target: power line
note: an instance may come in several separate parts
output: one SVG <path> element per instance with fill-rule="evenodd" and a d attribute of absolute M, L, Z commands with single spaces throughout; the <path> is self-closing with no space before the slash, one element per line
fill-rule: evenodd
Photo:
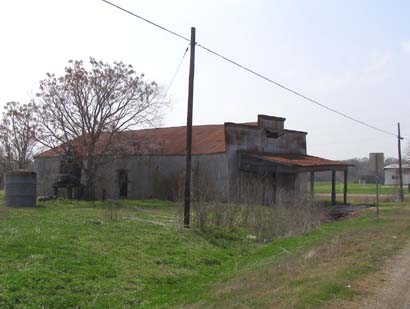
<path fill-rule="evenodd" d="M 177 73 L 178 73 L 186 55 L 189 49 L 189 45 L 185 50 L 183 55 L 169 83 L 164 94 L 164 96 L 165 98 L 172 85 L 176 77 Z"/>
<path fill-rule="evenodd" d="M 181 59 L 170 81 L 167 85 L 166 89 L 161 97 L 161 100 L 164 101 L 165 101 L 166 98 L 170 89 L 171 88 L 174 81 L 181 67 L 187 53 L 189 49 L 189 45 L 185 50 Z"/>
<path fill-rule="evenodd" d="M 210 53 L 240 68 L 260 78 L 289 92 L 306 100 L 327 110 L 337 114 L 345 118 L 362 125 L 388 135 L 396 137 L 398 136 L 396 134 L 370 124 L 339 111 L 307 96 L 280 83 L 275 81 L 270 78 L 247 67 L 209 48 L 198 43 L 196 43 L 197 46 Z M 114 7 L 146 22 L 186 41 L 190 41 L 188 38 L 160 25 L 138 15 L 125 9 L 106 0 L 100 0 Z"/>
<path fill-rule="evenodd" d="M 360 124 L 370 128 L 392 136 L 397 136 L 396 134 L 377 127 L 352 117 L 344 113 L 338 111 L 309 97 L 304 95 L 297 91 L 292 89 L 261 74 L 222 55 L 200 44 L 196 44 L 200 47 L 210 53 L 246 71 L 263 79 L 268 82 L 273 84 L 289 92 L 313 103 L 319 106 L 337 114 Z"/>
<path fill-rule="evenodd" d="M 185 40 L 189 42 L 191 40 L 179 34 L 156 23 L 153 22 L 143 17 L 125 9 L 109 1 L 105 0 L 100 0 L 120 10 L 129 14 L 146 22 L 169 33 L 180 38 Z"/>

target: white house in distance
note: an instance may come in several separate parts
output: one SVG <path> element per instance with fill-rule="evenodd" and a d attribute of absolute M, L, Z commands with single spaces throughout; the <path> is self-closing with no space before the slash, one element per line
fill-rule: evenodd
<path fill-rule="evenodd" d="M 391 164 L 384 167 L 385 181 L 385 185 L 399 185 L 399 164 Z M 409 185 L 410 183 L 410 164 L 402 164 L 403 181 L 403 185 Z"/>

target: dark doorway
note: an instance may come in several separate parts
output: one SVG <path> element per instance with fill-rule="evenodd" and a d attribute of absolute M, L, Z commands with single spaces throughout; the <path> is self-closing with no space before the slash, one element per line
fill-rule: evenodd
<path fill-rule="evenodd" d="M 119 185 L 119 197 L 122 198 L 127 198 L 128 194 L 128 171 L 124 170 L 120 170 L 118 175 Z"/>
<path fill-rule="evenodd" d="M 262 202 L 261 200 L 262 205 L 271 205 L 275 204 L 276 200 L 276 173 L 269 173 L 271 174 L 261 175 L 259 176 L 260 178 L 261 183 L 260 183 L 262 191 Z"/>

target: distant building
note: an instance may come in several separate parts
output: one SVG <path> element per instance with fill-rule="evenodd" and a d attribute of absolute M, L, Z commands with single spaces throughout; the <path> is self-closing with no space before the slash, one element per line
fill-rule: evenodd
<path fill-rule="evenodd" d="M 336 171 L 344 172 L 346 186 L 348 164 L 307 155 L 306 150 L 306 132 L 284 129 L 285 118 L 262 115 L 258 115 L 258 122 L 240 124 L 227 122 L 220 125 L 202 125 L 193 127 L 192 164 L 194 191 L 195 196 L 195 188 L 205 191 L 209 191 L 225 200 L 248 200 L 263 204 L 272 204 L 279 198 L 281 193 L 291 196 L 298 192 L 306 192 L 309 175 L 313 186 L 314 172 L 332 171 L 334 183 Z M 104 166 L 97 171 L 96 194 L 97 198 L 130 198 L 134 199 L 149 198 L 172 199 L 183 189 L 180 184 L 185 171 L 186 127 L 173 127 L 121 132 L 116 138 L 112 145 L 116 153 L 99 158 Z M 79 165 L 73 165 L 69 154 L 62 154 L 57 148 L 42 153 L 35 157 L 34 169 L 37 173 L 39 195 L 47 195 L 55 193 L 69 198 L 77 196 L 72 188 L 84 185 L 84 176 Z M 334 203 L 336 194 L 332 193 Z"/>
<path fill-rule="evenodd" d="M 359 183 L 364 184 L 368 184 L 373 183 L 374 185 L 377 181 L 377 179 L 376 175 L 364 174 L 366 175 L 360 175 L 359 178 Z M 382 181 L 381 179 L 379 183 Z"/>
<path fill-rule="evenodd" d="M 399 164 L 391 164 L 384 167 L 385 181 L 385 185 L 399 185 Z M 409 185 L 410 183 L 410 164 L 402 164 L 403 182 L 404 185 Z"/>

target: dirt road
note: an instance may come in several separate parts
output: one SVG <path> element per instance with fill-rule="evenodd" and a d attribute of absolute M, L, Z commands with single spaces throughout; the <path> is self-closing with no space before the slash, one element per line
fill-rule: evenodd
<path fill-rule="evenodd" d="M 372 297 L 363 301 L 361 308 L 387 308 L 391 309 L 402 308 L 410 308 L 410 244 L 398 255 L 390 259 L 383 271 L 383 280 L 385 280 L 383 285 L 375 290 L 375 295 Z"/>

